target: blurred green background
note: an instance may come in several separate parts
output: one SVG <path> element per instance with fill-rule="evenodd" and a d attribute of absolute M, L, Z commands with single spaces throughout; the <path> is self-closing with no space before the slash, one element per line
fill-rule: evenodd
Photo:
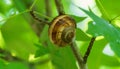
<path fill-rule="evenodd" d="M 31 11 L 29 10 L 33 10 L 37 12 L 36 16 L 42 19 L 46 17 L 48 17 L 50 21 L 56 16 L 58 15 L 54 0 L 0 0 L 0 69 L 79 69 L 75 58 L 69 46 L 64 47 L 60 48 L 51 43 L 48 36 L 48 29 L 49 27 L 41 22 L 39 22 L 33 19 L 29 12 Z M 120 12 L 120 7 L 119 9 L 120 4 L 120 0 L 69 0 L 62 0 L 62 5 L 63 3 L 65 13 L 71 15 L 75 19 L 77 23 L 76 36 L 76 41 L 79 49 L 82 55 L 85 53 L 87 48 L 90 41 L 91 36 L 97 36 L 97 38 L 95 42 L 87 62 L 88 69 L 120 69 Z M 93 14 L 92 14 L 88 16 L 82 11 L 77 7 L 81 7 L 86 10 L 91 9 L 91 11 L 97 15 L 95 18 Z M 45 10 L 49 8 L 50 10 L 48 13 L 47 10 Z M 46 4 L 49 4 L 49 7 L 46 7 Z"/>

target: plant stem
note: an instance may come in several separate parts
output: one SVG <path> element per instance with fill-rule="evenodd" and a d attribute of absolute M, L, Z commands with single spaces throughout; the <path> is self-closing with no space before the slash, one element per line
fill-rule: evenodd
<path fill-rule="evenodd" d="M 84 60 L 85 65 L 87 61 L 87 59 L 91 51 L 93 45 L 96 38 L 97 37 L 93 37 L 90 42 L 87 50 L 83 58 Z"/>
<path fill-rule="evenodd" d="M 35 0 L 31 6 L 30 6 L 29 10 L 32 10 L 34 6 L 37 2 L 38 1 L 40 0 Z"/>
<path fill-rule="evenodd" d="M 85 58 L 83 58 L 78 49 L 80 48 L 77 48 L 77 46 L 75 42 L 75 40 L 73 40 L 73 41 L 70 45 L 71 48 L 73 52 L 74 56 L 75 56 L 78 63 L 80 69 L 87 69 L 86 63 L 87 61 L 87 57 L 89 56 L 91 48 L 92 48 L 95 38 L 92 38 L 86 53 L 84 57 Z M 61 0 L 55 0 L 55 2 L 59 15 L 61 15 L 65 14 L 64 9 L 63 11 L 63 6 L 61 2 Z"/>
<path fill-rule="evenodd" d="M 46 20 L 41 19 L 35 16 L 34 11 L 30 11 L 31 16 L 36 20 L 40 22 L 42 22 L 49 25 L 51 24 Z"/>
<path fill-rule="evenodd" d="M 35 14 L 40 16 L 48 20 L 49 21 L 51 21 L 53 18 L 46 15 L 42 14 L 37 11 L 34 11 Z M 47 14 L 47 13 L 46 12 L 46 14 Z"/>
<path fill-rule="evenodd" d="M 80 69 L 87 69 L 87 68 L 86 64 L 85 64 L 82 56 L 79 51 L 75 42 L 74 40 L 71 44 L 71 48 L 75 57 L 76 57 L 78 64 Z"/>
<path fill-rule="evenodd" d="M 61 15 L 65 14 L 63 6 L 61 2 L 61 0 L 55 0 L 55 2 L 59 15 Z"/>
<path fill-rule="evenodd" d="M 51 7 L 52 8 L 51 4 L 51 0 L 45 0 L 46 13 L 46 16 L 51 17 L 52 13 Z"/>

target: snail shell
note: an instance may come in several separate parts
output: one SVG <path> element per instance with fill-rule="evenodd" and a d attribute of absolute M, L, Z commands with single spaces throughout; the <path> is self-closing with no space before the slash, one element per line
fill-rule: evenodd
<path fill-rule="evenodd" d="M 66 15 L 61 15 L 56 17 L 55 17 L 52 22 L 50 26 L 49 27 L 49 36 L 52 43 L 61 47 L 65 46 L 71 43 L 72 41 L 75 37 L 75 33 L 76 23 L 75 22 L 70 16 Z"/>

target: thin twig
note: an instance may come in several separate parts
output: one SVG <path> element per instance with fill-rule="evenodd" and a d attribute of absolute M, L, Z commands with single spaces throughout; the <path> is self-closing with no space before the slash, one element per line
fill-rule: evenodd
<path fill-rule="evenodd" d="M 31 6 L 30 6 L 29 10 L 32 10 L 34 6 L 37 2 L 38 1 L 40 0 L 35 0 Z"/>
<path fill-rule="evenodd" d="M 65 14 L 63 6 L 61 2 L 61 0 L 55 0 L 55 2 L 59 15 L 61 15 Z"/>
<path fill-rule="evenodd" d="M 39 18 L 35 16 L 34 11 L 30 11 L 31 16 L 36 20 L 40 22 L 42 22 L 49 25 L 51 24 L 47 21 Z"/>
<path fill-rule="evenodd" d="M 119 16 L 120 18 L 120 15 L 115 16 L 117 17 L 112 18 L 109 22 L 110 23 L 114 20 L 118 18 Z"/>
<path fill-rule="evenodd" d="M 91 51 L 93 45 L 96 38 L 97 37 L 93 37 L 90 42 L 87 50 L 83 58 L 84 60 L 85 65 L 87 61 L 87 59 Z"/>
<path fill-rule="evenodd" d="M 86 64 L 83 63 L 84 61 L 82 56 L 78 50 L 80 48 L 77 48 L 77 46 L 74 40 L 71 44 L 71 48 L 73 52 L 75 57 L 76 57 L 78 64 L 80 68 L 81 69 L 87 69 L 87 68 Z"/>

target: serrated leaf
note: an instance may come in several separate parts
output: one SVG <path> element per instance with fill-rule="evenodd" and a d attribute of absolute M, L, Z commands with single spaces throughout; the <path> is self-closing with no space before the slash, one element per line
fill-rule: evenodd
<path fill-rule="evenodd" d="M 81 41 L 89 41 L 90 39 L 90 37 L 86 35 L 88 34 L 84 33 L 81 29 L 77 28 L 76 31 L 76 40 Z"/>
<path fill-rule="evenodd" d="M 94 36 L 102 35 L 103 36 L 108 40 L 113 51 L 120 57 L 120 34 L 119 30 L 116 30 L 118 29 L 113 26 L 107 21 L 97 16 L 93 13 L 88 11 L 81 8 L 80 9 L 88 15 L 91 17 L 89 18 L 92 18 L 94 22 L 93 23 L 89 23 L 88 26 L 89 26 L 88 33 L 92 34 Z"/>
<path fill-rule="evenodd" d="M 84 20 L 86 17 L 81 17 L 73 15 L 70 15 L 76 22 L 77 23 Z"/>

